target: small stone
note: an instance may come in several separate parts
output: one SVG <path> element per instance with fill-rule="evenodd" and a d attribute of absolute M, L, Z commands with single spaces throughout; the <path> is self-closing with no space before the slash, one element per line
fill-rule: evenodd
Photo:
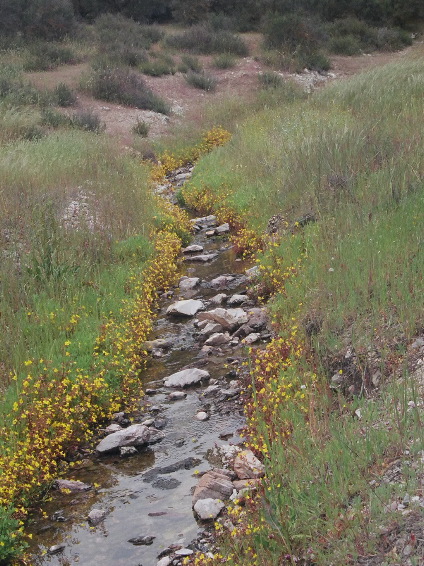
<path fill-rule="evenodd" d="M 216 228 L 216 233 L 219 235 L 221 235 L 229 232 L 230 230 L 229 224 L 228 223 L 224 223 Z"/>
<path fill-rule="evenodd" d="M 187 394 L 185 392 L 181 391 L 175 391 L 169 394 L 169 399 L 173 401 L 182 400 L 186 398 L 187 396 Z"/>
<path fill-rule="evenodd" d="M 260 478 L 265 475 L 265 470 L 264 466 L 255 456 L 252 451 L 248 450 L 244 450 L 237 455 L 234 462 L 234 470 L 237 475 L 240 479 L 245 479 Z"/>
<path fill-rule="evenodd" d="M 205 345 L 212 346 L 217 346 L 225 344 L 229 342 L 230 341 L 230 337 L 228 333 L 214 333 L 205 341 Z"/>
<path fill-rule="evenodd" d="M 156 537 L 155 536 L 147 535 L 139 535 L 141 536 L 134 537 L 130 539 L 128 539 L 128 542 L 132 544 L 137 546 L 146 545 L 151 545 Z"/>
<path fill-rule="evenodd" d="M 216 233 L 215 230 L 207 230 L 205 233 L 208 238 L 213 237 L 215 234 Z"/>
<path fill-rule="evenodd" d="M 196 277 L 191 278 L 187 277 L 182 277 L 179 283 L 179 286 L 180 290 L 185 291 L 191 290 L 197 287 L 200 283 L 200 278 Z"/>
<path fill-rule="evenodd" d="M 251 268 L 246 270 L 245 273 L 248 278 L 251 279 L 255 278 L 259 276 L 260 272 L 259 266 L 255 266 Z"/>
<path fill-rule="evenodd" d="M 186 254 L 188 253 L 192 253 L 201 252 L 204 250 L 203 246 L 199 245 L 191 245 L 187 247 L 183 249 L 182 248 L 182 253 Z"/>
<path fill-rule="evenodd" d="M 153 418 L 149 418 L 145 420 L 140 424 L 144 424 L 143 425 L 148 427 L 153 425 L 154 424 L 154 420 Z"/>
<path fill-rule="evenodd" d="M 88 491 L 93 487 L 89 484 L 86 484 L 77 480 L 73 480 L 59 479 L 55 481 L 55 486 L 58 490 L 68 492 L 77 492 Z"/>
<path fill-rule="evenodd" d="M 206 307 L 202 301 L 194 299 L 187 299 L 185 300 L 181 300 L 174 303 L 167 308 L 166 314 L 170 315 L 174 315 L 191 317 L 196 315 L 198 311 L 202 310 Z"/>
<path fill-rule="evenodd" d="M 224 502 L 219 499 L 213 499 L 210 498 L 206 499 L 202 499 L 197 501 L 194 506 L 194 510 L 199 517 L 203 520 L 212 520 L 216 518 L 220 513 L 225 506 Z"/>
<path fill-rule="evenodd" d="M 218 288 L 222 288 L 226 287 L 235 280 L 235 277 L 231 275 L 221 275 L 211 280 L 210 283 L 211 287 Z"/>
<path fill-rule="evenodd" d="M 178 550 L 175 553 L 176 556 L 187 557 L 185 556 L 190 556 L 194 553 L 193 550 L 186 548 L 182 548 Z"/>
<path fill-rule="evenodd" d="M 189 262 L 197 262 L 204 263 L 209 262 L 216 258 L 218 254 L 216 253 L 208 253 L 206 254 L 196 255 L 192 256 L 188 256 L 184 258 L 184 261 Z"/>
<path fill-rule="evenodd" d="M 123 429 L 122 428 L 118 423 L 113 423 L 106 427 L 104 431 L 106 434 L 110 434 L 116 432 Z"/>
<path fill-rule="evenodd" d="M 95 526 L 102 522 L 104 520 L 108 513 L 108 511 L 104 509 L 92 509 L 89 513 L 87 517 L 88 522 L 93 526 Z"/>
<path fill-rule="evenodd" d="M 55 545 L 51 546 L 48 550 L 48 554 L 50 555 L 54 555 L 62 552 L 66 547 L 67 546 L 63 544 L 61 545 Z"/>
<path fill-rule="evenodd" d="M 212 322 L 204 321 L 202 322 L 206 322 L 206 324 L 200 333 L 202 337 L 207 337 L 215 333 L 222 332 L 223 328 L 220 324 Z"/>
<path fill-rule="evenodd" d="M 129 447 L 121 447 L 119 448 L 119 452 L 121 457 L 129 457 L 138 454 L 138 452 L 136 448 L 132 446 L 127 446 Z"/>
<path fill-rule="evenodd" d="M 196 414 L 196 419 L 200 421 L 205 421 L 209 419 L 209 416 L 205 411 L 201 411 Z"/>
<path fill-rule="evenodd" d="M 211 470 L 203 475 L 200 479 L 195 489 L 193 496 L 193 506 L 198 500 L 205 499 L 221 499 L 221 500 L 229 498 L 233 491 L 233 485 L 231 479 L 229 478 L 228 471 L 224 470 Z"/>
<path fill-rule="evenodd" d="M 210 375 L 208 371 L 195 368 L 190 368 L 188 369 L 179 371 L 165 378 L 164 383 L 164 387 L 184 387 L 192 385 L 198 383 L 204 379 L 208 379 Z"/>
<path fill-rule="evenodd" d="M 260 339 L 260 334 L 258 333 L 250 333 L 242 340 L 242 344 L 246 345 L 250 345 L 256 342 Z"/>
<path fill-rule="evenodd" d="M 227 302 L 228 306 L 234 306 L 239 305 L 247 301 L 248 299 L 247 295 L 239 294 L 235 294 L 229 298 Z"/>
<path fill-rule="evenodd" d="M 166 556 L 162 558 L 157 562 L 156 566 L 168 566 L 170 565 L 172 560 L 171 559 L 169 556 Z"/>
<path fill-rule="evenodd" d="M 227 298 L 229 296 L 225 293 L 219 293 L 210 299 L 210 302 L 215 305 L 219 306 L 223 304 Z"/>

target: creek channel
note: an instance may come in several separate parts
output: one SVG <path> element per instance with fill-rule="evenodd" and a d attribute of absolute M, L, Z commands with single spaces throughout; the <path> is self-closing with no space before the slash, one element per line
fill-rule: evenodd
<path fill-rule="evenodd" d="M 236 339 L 225 345 L 203 349 L 195 317 L 176 318 L 166 314 L 166 309 L 177 300 L 193 298 L 202 300 L 208 310 L 218 307 L 210 299 L 220 293 L 226 293 L 229 297 L 246 291 L 248 280 L 244 273 L 249 265 L 237 259 L 226 236 L 206 236 L 211 224 L 200 224 L 192 244 L 204 247 L 203 254 L 217 254 L 210 262 L 181 261 L 183 275 L 200 278 L 200 285 L 189 291 L 182 291 L 179 287 L 163 299 L 155 324 L 152 339 L 163 338 L 170 344 L 169 348 L 156 352 L 157 358 L 151 357 L 147 368 L 143 373 L 143 389 L 147 393 L 140 401 L 140 411 L 130 417 L 132 423 L 144 423 L 147 419 L 164 434 L 162 441 L 141 449 L 129 457 L 114 455 L 99 456 L 94 453 L 88 454 L 81 466 L 69 472 L 67 478 L 81 481 L 92 486 L 89 490 L 77 493 L 63 493 L 51 490 L 51 500 L 42 505 L 43 515 L 32 516 L 28 531 L 32 536 L 31 554 L 34 565 L 64 566 L 78 563 L 87 566 L 155 566 L 162 551 L 174 544 L 184 547 L 201 538 L 205 524 L 196 520 L 192 507 L 192 493 L 200 475 L 223 462 L 216 462 L 216 447 L 241 444 L 244 440 L 239 436 L 244 425 L 243 408 L 238 393 L 227 395 L 224 391 L 233 391 L 243 370 L 242 362 L 246 357 L 246 347 Z M 163 386 L 164 378 L 188 366 L 205 369 L 210 373 L 210 381 L 184 390 L 186 397 L 172 402 L 168 396 L 173 390 Z M 92 509 L 100 509 L 108 513 L 98 525 L 92 527 L 86 518 Z M 154 536 L 153 544 L 140 546 L 127 542 L 131 537 Z M 210 284 L 214 279 L 224 274 L 231 275 L 223 285 Z M 209 384 L 216 384 L 216 396 L 203 395 Z M 200 421 L 196 416 L 199 411 L 207 412 L 208 420 Z M 247 312 L 253 304 L 248 301 L 241 307 Z M 267 338 L 262 332 L 261 341 Z"/>

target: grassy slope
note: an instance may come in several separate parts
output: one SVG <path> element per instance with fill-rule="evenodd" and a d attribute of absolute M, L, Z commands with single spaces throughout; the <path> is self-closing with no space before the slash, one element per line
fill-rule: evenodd
<path fill-rule="evenodd" d="M 192 202 L 207 189 L 218 209 L 234 209 L 257 234 L 265 230 L 270 217 L 279 212 L 287 222 L 259 259 L 263 275 L 259 290 L 276 293 L 270 305 L 281 336 L 262 353 L 252 354 L 248 433 L 252 447 L 265 460 L 267 477 L 258 499 L 247 498 L 246 508 L 235 506 L 231 519 L 235 525 L 230 542 L 221 540 L 221 550 L 210 563 L 280 565 L 304 558 L 322 566 L 353 564 L 359 555 L 378 554 L 379 525 L 398 525 L 401 533 L 406 521 L 398 511 L 388 512 L 385 506 L 407 493 L 419 494 L 420 454 L 423 444 L 419 405 L 419 384 L 401 363 L 411 339 L 423 330 L 423 257 L 424 202 L 423 193 L 424 155 L 422 142 L 424 78 L 423 47 L 419 47 L 405 60 L 326 87 L 306 100 L 259 112 L 242 126 L 227 146 L 204 158 L 197 167 L 190 188 L 183 193 Z M 405 461 L 400 484 L 382 482 L 383 470 L 395 457 Z M 311 212 L 318 220 L 302 228 L 295 221 Z M 358 394 L 371 392 L 373 380 L 382 390 L 370 401 Z M 335 373 L 336 394 L 329 389 L 328 379 Z M 419 564 L 420 548 L 410 556 L 411 564 Z M 410 510 L 419 530 L 419 510 Z M 394 564 L 404 559 L 393 555 Z M 404 455 L 410 449 L 409 461 Z"/>

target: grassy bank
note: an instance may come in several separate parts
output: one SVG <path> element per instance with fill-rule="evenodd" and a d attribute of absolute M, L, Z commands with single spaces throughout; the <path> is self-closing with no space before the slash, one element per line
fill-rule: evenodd
<path fill-rule="evenodd" d="M 295 101 L 278 109 L 264 110 L 244 122 L 227 146 L 202 159 L 182 197 L 192 206 L 198 206 L 204 211 L 218 211 L 262 241 L 264 249 L 258 256 L 260 271 L 255 293 L 264 298 L 272 297 L 269 304 L 278 336 L 264 351 L 251 351 L 250 382 L 246 383 L 247 434 L 251 448 L 265 461 L 266 477 L 257 497 L 246 494 L 230 513 L 230 523 L 218 522 L 217 529 L 223 532 L 215 558 L 197 557 L 195 564 L 338 564 L 359 564 L 359 557 L 380 557 L 383 563 L 384 533 L 393 533 L 393 525 L 412 542 L 409 564 L 419 564 L 422 547 L 416 542 L 422 525 L 418 507 L 411 506 L 403 516 L 397 507 L 406 493 L 419 497 L 422 466 L 420 455 L 423 445 L 419 377 L 414 372 L 413 339 L 422 333 L 422 267 L 424 263 L 421 241 L 424 219 L 423 183 L 424 159 L 422 143 L 424 76 L 422 46 L 398 63 L 325 87 L 305 101 Z M 384 475 L 398 461 L 401 480 L 389 482 Z M 403 563 L 402 547 L 393 543 L 392 564 Z"/>

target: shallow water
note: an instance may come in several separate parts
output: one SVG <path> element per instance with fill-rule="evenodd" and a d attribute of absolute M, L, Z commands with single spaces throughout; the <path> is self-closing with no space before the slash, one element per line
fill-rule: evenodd
<path fill-rule="evenodd" d="M 151 361 L 143 376 L 144 388 L 156 388 L 158 393 L 141 399 L 142 408 L 150 417 L 149 406 L 157 407 L 152 416 L 167 419 L 163 429 L 164 439 L 129 458 L 113 456 L 90 459 L 67 476 L 98 486 L 88 492 L 66 495 L 53 491 L 51 501 L 42 506 L 47 519 L 35 514 L 27 531 L 33 535 L 33 565 L 63 565 L 80 563 L 86 566 L 155 566 L 160 552 L 172 543 L 189 544 L 203 528 L 194 517 L 191 504 L 192 491 L 197 482 L 197 473 L 211 469 L 210 452 L 215 445 L 235 444 L 241 441 L 238 434 L 244 423 L 241 407 L 217 405 L 199 397 L 205 386 L 189 389 L 185 400 L 172 402 L 168 400 L 167 391 L 161 387 L 162 379 L 193 361 L 200 348 L 195 338 L 195 329 L 192 319 L 179 321 L 165 316 L 165 310 L 178 296 L 178 289 L 174 297 L 163 301 L 152 338 L 171 336 L 175 339 L 173 349 L 166 357 Z M 207 240 L 201 232 L 192 243 L 202 243 L 207 251 L 221 250 L 217 258 L 209 264 L 184 263 L 183 274 L 199 277 L 206 282 L 221 274 L 230 273 L 243 273 L 248 265 L 236 260 L 233 252 L 221 239 Z M 241 349 L 228 351 L 225 355 L 207 359 L 206 368 L 214 379 L 226 375 L 227 356 L 244 354 Z M 92 508 L 108 509 L 108 516 L 97 527 L 90 527 L 86 518 Z M 189 297 L 206 298 L 223 291 L 231 294 L 241 289 L 218 290 L 202 285 Z M 151 546 L 134 546 L 127 540 L 140 535 L 152 535 L 156 537 Z M 189 459 L 186 466 L 168 474 L 156 469 Z M 196 413 L 206 405 L 210 415 L 209 421 L 199 422 L 195 417 Z M 52 546 L 62 544 L 66 547 L 58 554 L 50 555 L 47 550 Z M 230 439 L 226 441 L 219 439 L 220 435 Z"/>

